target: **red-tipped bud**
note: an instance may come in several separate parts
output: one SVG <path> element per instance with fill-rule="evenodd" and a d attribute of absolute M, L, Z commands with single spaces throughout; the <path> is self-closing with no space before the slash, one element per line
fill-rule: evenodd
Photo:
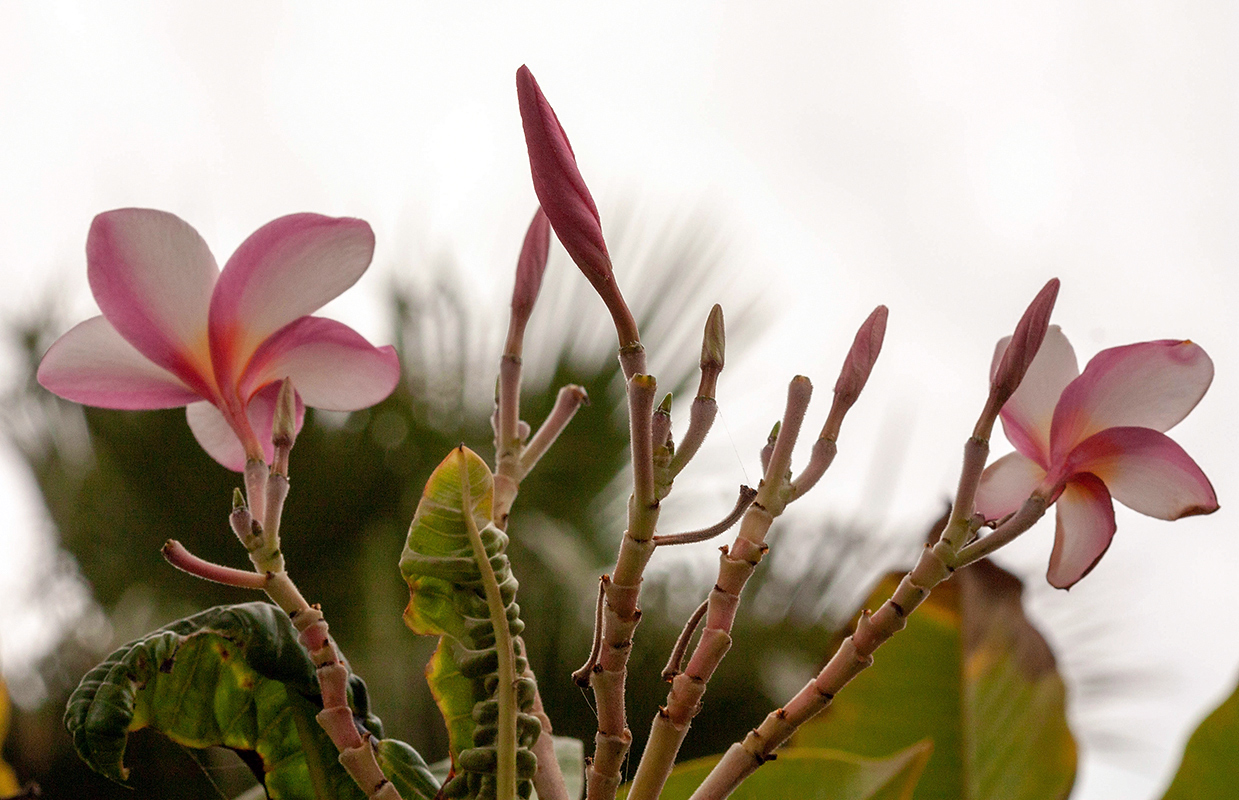
<path fill-rule="evenodd" d="M 578 169 L 573 151 L 552 107 L 546 99 L 529 69 L 523 65 L 517 72 L 518 98 L 535 191 L 552 227 L 572 258 L 595 285 L 609 281 L 612 271 L 596 205 Z"/>
<path fill-rule="evenodd" d="M 514 320 L 519 320 L 522 328 L 529 317 L 539 292 L 549 253 L 550 228 L 548 218 L 540 207 L 530 224 L 525 237 L 518 263 L 511 305 Z"/>
<path fill-rule="evenodd" d="M 1045 285 L 1031 303 L 1017 325 L 1010 342 L 991 378 L 990 404 L 996 413 L 1018 388 L 1044 339 L 1060 285 L 1059 279 L 1053 278 Z"/>
<path fill-rule="evenodd" d="M 849 350 L 834 389 L 834 401 L 821 437 L 836 440 L 844 417 L 864 388 L 880 353 L 884 338 L 888 316 L 888 308 L 880 304 L 860 327 Z"/>

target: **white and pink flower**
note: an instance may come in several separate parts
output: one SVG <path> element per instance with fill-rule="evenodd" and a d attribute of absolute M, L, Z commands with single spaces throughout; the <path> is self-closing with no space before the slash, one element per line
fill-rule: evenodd
<path fill-rule="evenodd" d="M 1098 353 L 1080 374 L 1073 348 L 1057 326 L 1051 326 L 1021 385 L 1000 411 L 1005 432 L 1017 451 L 995 461 L 985 471 L 976 497 L 976 511 L 992 522 L 1009 515 L 1034 493 L 1057 505 L 1057 528 L 1047 578 L 1057 588 L 1069 588 L 1093 568 L 1109 546 L 1116 528 L 1112 498 L 1145 515 L 1167 520 L 1217 511 L 1215 491 L 1198 465 L 1164 433 L 1184 418 L 1203 397 L 1213 378 L 1213 363 L 1203 349 L 1191 341 L 1163 340 L 1112 348 Z M 1000 340 L 992 363 L 996 369 L 1011 339 Z"/>
<path fill-rule="evenodd" d="M 121 209 L 97 215 L 87 238 L 89 284 L 102 313 L 72 328 L 51 346 L 38 368 L 38 382 L 58 396 L 87 405 L 118 409 L 155 409 L 187 406 L 187 420 L 197 440 L 212 457 L 231 470 L 242 471 L 247 460 L 272 460 L 271 427 L 280 381 L 290 377 L 298 394 L 297 428 L 301 426 L 305 406 L 342 411 L 356 410 L 382 401 L 398 384 L 399 364 L 393 347 L 376 348 L 345 324 L 309 315 L 352 285 L 368 269 L 374 249 L 374 235 L 365 221 L 300 213 L 273 220 L 249 237 L 220 271 L 204 240 L 191 226 L 170 213 L 144 209 Z"/>

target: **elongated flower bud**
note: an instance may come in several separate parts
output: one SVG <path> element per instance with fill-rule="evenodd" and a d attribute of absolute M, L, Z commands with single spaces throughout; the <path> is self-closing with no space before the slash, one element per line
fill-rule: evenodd
<path fill-rule="evenodd" d="M 1018 388 L 1040 348 L 1045 336 L 1060 284 L 1059 279 L 1053 278 L 1043 287 L 1033 300 L 1021 318 L 997 366 L 992 370 L 990 392 L 985 406 L 974 428 L 973 437 L 982 441 L 988 441 L 994 423 L 1003 407 Z"/>
<path fill-rule="evenodd" d="M 635 344 L 640 341 L 636 324 L 615 282 L 611 262 L 603 236 L 597 208 L 580 172 L 569 141 L 553 110 L 528 68 L 523 65 L 517 72 L 518 98 L 535 192 L 552 228 L 571 257 L 600 295 L 613 317 L 622 346 Z"/>
<path fill-rule="evenodd" d="M 725 356 L 725 330 L 723 312 L 720 304 L 715 304 L 712 308 L 707 320 L 704 332 L 700 363 L 700 367 L 703 371 L 708 370 L 719 372 L 724 368 Z"/>
<path fill-rule="evenodd" d="M 540 207 L 528 228 L 519 258 L 512 300 L 512 308 L 514 315 L 527 319 L 538 296 L 549 254 L 549 222 L 544 211 Z"/>
<path fill-rule="evenodd" d="M 835 386 L 832 407 L 820 438 L 836 440 L 844 417 L 858 398 L 866 383 L 881 351 L 888 317 L 888 308 L 880 304 L 859 328 L 846 358 Z"/>
<path fill-rule="evenodd" d="M 1017 389 L 1039 349 L 1045 336 L 1060 284 L 1058 278 L 1052 278 L 1040 291 L 1028 307 L 1018 323 L 1008 346 L 991 380 L 991 401 L 999 410 Z"/>
<path fill-rule="evenodd" d="M 539 208 L 528 228 L 518 262 L 511 304 L 511 313 L 507 344 L 505 352 L 510 355 L 520 355 L 524 331 L 539 293 L 549 253 L 550 228 L 549 221 L 543 210 Z"/>
<path fill-rule="evenodd" d="M 517 72 L 518 97 L 535 190 L 539 200 L 558 236 L 573 259 L 592 281 L 607 279 L 611 273 L 611 263 L 602 233 L 599 214 L 593 199 L 580 173 L 569 141 L 553 110 L 528 68 L 523 65 Z"/>

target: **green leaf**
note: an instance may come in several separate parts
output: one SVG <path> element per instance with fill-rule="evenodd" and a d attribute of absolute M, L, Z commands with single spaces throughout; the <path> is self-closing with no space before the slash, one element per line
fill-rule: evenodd
<path fill-rule="evenodd" d="M 313 717 L 322 709 L 313 663 L 300 645 L 294 627 L 282 611 L 264 602 L 210 609 L 167 626 L 121 648 L 88 673 L 69 699 L 65 722 L 79 754 L 94 770 L 121 783 L 129 774 L 123 763 L 129 733 L 149 726 L 188 748 L 200 749 L 215 746 L 254 752 L 261 762 L 263 782 L 271 800 L 321 800 L 325 798 L 361 798 L 365 796 L 339 764 L 335 748 Z M 382 768 L 392 781 L 411 789 L 407 797 L 433 798 L 438 788 L 421 758 L 405 744 L 385 739 L 379 744 Z M 369 713 L 364 683 L 354 675 L 349 686 L 356 721 L 377 737 L 382 733 L 380 720 Z"/>
<path fill-rule="evenodd" d="M 797 746 L 836 747 L 873 757 L 928 738 L 934 742 L 934 754 L 915 793 L 917 800 L 1050 800 L 1067 797 L 1074 782 L 1077 755 L 1065 714 L 1065 688 L 1048 645 L 1024 615 L 1021 602 L 1022 584 L 1013 576 L 985 560 L 961 571 L 936 589 L 908 620 L 908 626 L 874 654 L 874 664 L 847 686 L 822 716 L 803 727 L 792 742 Z M 902 576 L 892 574 L 882 581 L 865 605 L 875 609 L 888 598 Z"/>
<path fill-rule="evenodd" d="M 1239 781 L 1239 760 L 1235 757 L 1239 749 L 1239 687 L 1203 721 L 1188 741 L 1180 767 L 1163 800 L 1221 800 L 1234 797 Z"/>
<path fill-rule="evenodd" d="M 799 800 L 909 800 L 933 748 L 926 740 L 884 759 L 871 759 L 829 749 L 793 747 L 780 750 L 775 760 L 767 763 L 741 784 L 731 796 L 732 800 L 770 800 L 774 798 L 795 798 Z M 714 756 L 686 762 L 674 769 L 659 800 L 684 800 L 690 797 L 720 758 Z M 620 793 L 621 800 L 626 796 L 626 786 Z"/>
<path fill-rule="evenodd" d="M 477 701 L 474 694 L 474 682 L 461 674 L 459 665 L 452 654 L 453 644 L 447 637 L 443 637 L 426 668 L 426 677 L 436 703 L 445 721 L 449 737 L 449 752 L 455 754 L 472 746 L 474 725 L 472 711 Z"/>
<path fill-rule="evenodd" d="M 520 635 L 523 627 L 515 597 L 517 585 L 505 552 L 509 537 L 490 522 L 494 480 L 484 460 L 461 445 L 435 469 L 426 485 L 412 521 L 399 567 L 410 589 L 410 600 L 404 616 L 407 626 L 416 633 L 442 637 L 427 670 L 427 681 L 448 727 L 452 777 L 444 784 L 443 796 L 455 798 L 493 794 L 496 759 L 498 662 L 496 624 L 507 628 L 513 638 L 516 676 L 529 672 Z M 540 734 L 540 723 L 531 713 L 517 713 L 517 765 L 519 794 L 529 796 L 536 759 L 529 747 Z M 482 548 L 498 586 L 504 612 L 492 619 L 484 588 L 482 570 L 470 538 L 471 525 L 481 536 Z M 517 706 L 520 712 L 528 712 L 532 704 L 534 683 L 528 678 L 517 678 Z"/>

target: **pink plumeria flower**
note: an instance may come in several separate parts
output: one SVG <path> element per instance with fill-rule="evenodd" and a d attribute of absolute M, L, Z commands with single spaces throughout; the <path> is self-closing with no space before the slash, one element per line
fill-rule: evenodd
<path fill-rule="evenodd" d="M 119 209 L 96 216 L 87 239 L 88 279 L 102 314 L 77 325 L 54 343 L 39 365 L 38 380 L 46 388 L 64 398 L 87 405 L 118 409 L 156 409 L 186 406 L 190 428 L 203 448 L 224 467 L 241 472 L 247 460 L 272 460 L 271 428 L 280 382 L 290 377 L 298 394 L 297 429 L 302 425 L 305 405 L 346 412 L 374 405 L 390 394 L 398 381 L 399 366 L 393 347 L 376 348 L 349 326 L 310 314 L 354 284 L 370 265 L 374 244 L 373 232 L 365 221 L 308 214 L 288 215 L 265 225 L 243 243 L 221 271 L 203 239 L 191 226 L 170 213 L 144 209 Z"/>
<path fill-rule="evenodd" d="M 1219 508 L 1214 490 L 1201 469 L 1165 432 L 1182 420 L 1204 395 L 1213 377 L 1213 364 L 1203 349 L 1191 341 L 1163 340 L 1116 347 L 1098 353 L 1080 374 L 1072 347 L 1057 325 L 1051 326 L 1022 383 L 1000 412 L 1005 433 L 1017 451 L 995 461 L 985 470 L 976 498 L 976 509 L 988 522 L 1004 518 L 1035 493 L 1057 504 L 1057 529 L 1047 577 L 1056 588 L 1069 588 L 1093 568 L 1109 546 L 1116 527 L 1112 498 L 1143 514 L 1165 520 L 1211 513 Z M 1010 340 L 999 341 L 993 364 L 997 366 Z"/>

